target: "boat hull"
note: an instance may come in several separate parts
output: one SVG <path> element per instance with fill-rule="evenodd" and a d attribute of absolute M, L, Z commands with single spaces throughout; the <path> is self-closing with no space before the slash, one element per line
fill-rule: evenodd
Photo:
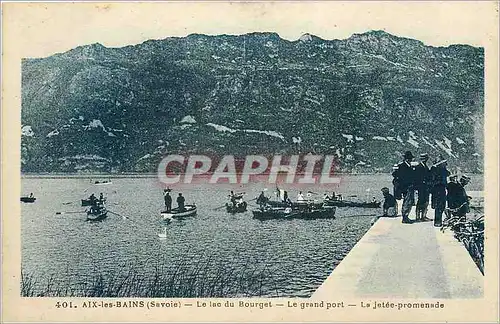
<path fill-rule="evenodd" d="M 286 208 L 275 208 L 260 210 L 252 210 L 253 218 L 261 220 L 272 219 L 334 219 L 335 217 L 336 207 L 329 207 L 331 208 L 326 208 L 311 210 L 310 211 Z"/>
<path fill-rule="evenodd" d="M 181 211 L 177 208 L 172 209 L 170 212 L 164 211 L 161 212 L 161 216 L 162 216 L 164 220 L 171 219 L 177 219 L 196 216 L 197 211 L 197 207 L 194 205 L 186 205 L 183 211 Z"/>
<path fill-rule="evenodd" d="M 87 212 L 87 221 L 95 222 L 96 221 L 101 221 L 108 217 L 107 216 L 108 211 L 106 210 L 102 211 L 98 212 L 100 213 L 93 213 Z"/>
<path fill-rule="evenodd" d="M 350 207 L 369 208 L 380 208 L 381 202 L 356 202 L 352 201 L 336 200 L 327 200 L 322 204 L 325 206 L 346 207 Z"/>
<path fill-rule="evenodd" d="M 94 184 L 95 185 L 107 185 L 112 184 L 112 181 L 101 181 L 103 182 L 99 181 L 95 181 Z"/>
<path fill-rule="evenodd" d="M 291 206 L 293 209 L 310 207 L 314 208 L 319 209 L 323 206 L 323 202 L 313 201 L 305 201 L 301 202 L 292 202 Z M 281 208 L 291 207 L 287 203 L 279 201 L 268 201 L 266 204 L 272 207 L 283 207 Z"/>
<path fill-rule="evenodd" d="M 36 200 L 36 198 L 32 197 L 21 197 L 20 200 L 21 202 L 28 203 L 34 203 Z"/>

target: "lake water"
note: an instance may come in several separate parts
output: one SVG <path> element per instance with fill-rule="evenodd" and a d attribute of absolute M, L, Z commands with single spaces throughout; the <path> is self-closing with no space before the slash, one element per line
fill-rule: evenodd
<path fill-rule="evenodd" d="M 181 190 L 188 204 L 194 202 L 198 205 L 198 216 L 166 224 L 159 216 L 163 206 L 162 188 L 156 178 L 112 178 L 112 185 L 92 186 L 88 178 L 61 178 L 23 177 L 22 182 L 23 194 L 35 193 L 37 200 L 32 204 L 22 204 L 22 272 L 33 279 L 33 294 L 49 294 L 47 286 L 63 287 L 87 284 L 99 278 L 105 282 L 116 284 L 120 278 L 127 278 L 128 285 L 139 277 L 143 285 L 129 291 L 121 290 L 121 295 L 155 297 L 166 297 L 170 294 L 186 296 L 256 296 L 307 297 L 313 293 L 370 227 L 372 216 L 378 213 L 377 209 L 337 208 L 336 219 L 300 220 L 274 220 L 260 221 L 252 218 L 251 209 L 257 207 L 251 201 L 247 212 L 233 215 L 227 214 L 224 209 L 213 210 L 225 204 L 229 190 L 236 189 L 226 185 L 201 184 L 174 188 L 173 197 Z M 344 176 L 340 185 L 328 189 L 347 196 L 354 195 L 363 199 L 380 198 L 380 187 L 392 185 L 390 175 Z M 55 214 L 59 212 L 77 212 L 85 210 L 80 205 L 80 199 L 88 197 L 93 192 L 97 197 L 101 191 L 107 196 L 107 209 L 121 215 L 111 214 L 103 222 L 89 223 L 83 213 Z M 172 275 L 177 273 L 177 280 L 184 284 L 194 277 L 198 278 L 197 288 L 176 293 L 157 290 L 148 293 L 144 287 L 157 273 Z M 254 183 L 236 190 L 245 191 L 247 200 L 257 197 L 265 185 Z M 481 178 L 477 177 L 469 186 L 470 190 L 482 190 Z M 291 186 L 282 186 L 294 200 L 299 189 Z M 220 288 L 207 292 L 210 287 L 200 287 L 200 281 L 209 281 Z M 90 295 L 77 290 L 71 293 L 58 289 L 57 295 Z M 312 190 L 323 195 L 324 189 L 300 187 L 302 191 Z M 167 239 L 161 240 L 158 236 L 166 227 Z M 268 186 L 268 195 L 272 195 L 274 186 Z M 132 281 L 130 273 L 137 277 Z"/>

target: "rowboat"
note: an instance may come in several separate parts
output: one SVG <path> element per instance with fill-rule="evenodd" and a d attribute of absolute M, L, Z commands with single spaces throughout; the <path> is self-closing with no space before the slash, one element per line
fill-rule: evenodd
<path fill-rule="evenodd" d="M 291 203 L 291 205 L 285 202 L 279 201 L 273 201 L 269 200 L 266 204 L 272 207 L 280 207 L 284 208 L 288 207 L 292 207 L 292 209 L 299 208 L 304 208 L 309 206 L 312 208 L 318 209 L 322 207 L 323 206 L 323 202 L 313 201 L 296 201 Z"/>
<path fill-rule="evenodd" d="M 164 220 L 171 219 L 173 218 L 176 219 L 195 216 L 197 212 L 197 208 L 196 205 L 185 205 L 183 210 L 179 210 L 179 208 L 174 208 L 167 212 L 166 210 L 160 213 Z"/>
<path fill-rule="evenodd" d="M 381 204 L 382 203 L 377 201 L 371 202 L 360 202 L 341 200 L 325 200 L 323 203 L 324 206 L 346 207 L 350 207 L 371 208 L 379 208 Z"/>
<path fill-rule="evenodd" d="M 22 197 L 20 198 L 21 202 L 28 203 L 33 203 L 37 200 L 36 199 L 35 197 Z"/>
<path fill-rule="evenodd" d="M 95 181 L 94 184 L 97 185 L 105 185 L 112 184 L 112 181 L 110 180 L 106 180 L 102 181 Z"/>
<path fill-rule="evenodd" d="M 99 221 L 104 220 L 107 216 L 108 211 L 107 210 L 104 206 L 97 209 L 92 209 L 92 208 L 87 211 L 87 221 Z"/>
<path fill-rule="evenodd" d="M 91 206 L 92 204 L 92 203 L 90 199 L 81 199 L 81 205 L 82 207 L 87 206 Z M 106 202 L 106 199 L 108 198 L 104 198 L 102 202 Z M 100 200 L 96 200 L 96 202 L 98 201 Z"/>
<path fill-rule="evenodd" d="M 279 208 L 271 208 L 266 208 L 258 209 L 252 211 L 253 215 L 253 218 L 261 220 L 272 219 L 329 219 L 335 218 L 336 207 L 305 210 L 306 209 L 293 209 L 289 207 L 285 208 L 277 207 Z"/>
<path fill-rule="evenodd" d="M 247 202 L 243 201 L 243 202 L 236 203 L 236 205 L 226 203 L 226 211 L 229 213 L 238 213 L 245 212 L 247 209 Z"/>

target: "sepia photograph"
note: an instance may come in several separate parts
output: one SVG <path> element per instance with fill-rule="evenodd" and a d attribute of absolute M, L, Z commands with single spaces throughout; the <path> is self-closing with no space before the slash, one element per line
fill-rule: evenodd
<path fill-rule="evenodd" d="M 39 309 L 30 317 L 10 309 L 8 321 L 43 320 L 101 321 L 112 318 L 105 312 L 137 310 L 135 315 L 121 321 L 144 319 L 144 312 L 154 312 L 149 321 L 177 310 L 175 321 L 193 320 L 187 314 L 196 311 L 198 320 L 335 321 L 371 321 L 410 318 L 423 321 L 494 320 L 498 315 L 498 32 L 498 3 L 492 2 L 365 3 L 361 2 L 204 2 L 118 3 L 2 3 L 4 19 L 3 67 L 2 114 L 2 254 L 3 294 Z M 385 8 L 393 8 L 394 22 Z M 228 311 L 226 317 L 211 313 Z M 287 310 L 298 317 L 284 317 Z"/>

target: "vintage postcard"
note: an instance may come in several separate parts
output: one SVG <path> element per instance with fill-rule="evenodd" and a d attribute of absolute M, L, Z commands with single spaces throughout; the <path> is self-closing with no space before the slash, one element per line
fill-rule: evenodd
<path fill-rule="evenodd" d="M 498 2 L 355 2 L 176 2 L 64 2 L 2 3 L 2 322 L 498 322 Z"/>

